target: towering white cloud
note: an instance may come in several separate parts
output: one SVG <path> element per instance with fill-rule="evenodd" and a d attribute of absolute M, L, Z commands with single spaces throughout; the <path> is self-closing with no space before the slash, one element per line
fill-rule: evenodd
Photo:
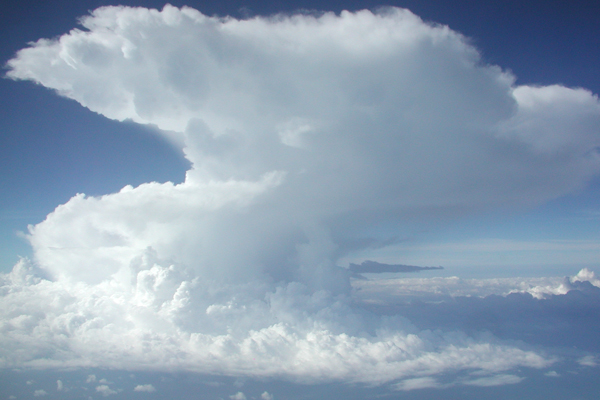
<path fill-rule="evenodd" d="M 184 139 L 186 155 L 193 164 L 183 185 L 149 184 L 99 198 L 75 197 L 32 230 L 31 240 L 41 266 L 54 274 L 94 280 L 108 277 L 149 246 L 165 257 L 199 269 L 223 272 L 228 279 L 265 272 L 278 280 L 312 279 L 316 263 L 326 263 L 324 274 L 342 253 L 374 242 L 364 230 L 384 221 L 402 222 L 450 215 L 481 207 L 535 204 L 577 189 L 600 170 L 600 106 L 596 97 L 582 88 L 513 86 L 513 77 L 494 66 L 482 65 L 476 50 L 450 28 L 426 24 L 407 10 L 391 8 L 376 14 L 367 11 L 317 16 L 298 15 L 242 20 L 208 17 L 192 9 L 166 6 L 162 11 L 119 7 L 102 7 L 81 21 L 86 30 L 74 30 L 56 40 L 40 40 L 8 62 L 10 78 L 33 80 L 109 118 L 153 124 Z M 314 285 L 326 287 L 339 278 L 322 276 Z M 81 267 L 102 259 L 102 268 Z M 300 263 L 307 271 L 294 271 Z"/>
<path fill-rule="evenodd" d="M 143 369 L 158 365 L 208 372 L 284 377 L 301 380 L 335 379 L 379 383 L 412 376 L 407 386 L 436 382 L 427 375 L 459 369 L 479 369 L 491 374 L 518 366 L 543 367 L 552 361 L 525 349 L 451 333 L 420 332 L 403 318 L 381 318 L 351 307 L 349 275 L 335 261 L 348 252 L 390 241 L 376 227 L 453 217 L 473 209 L 536 204 L 581 187 L 600 170 L 600 105 L 596 96 L 585 90 L 561 87 L 515 87 L 513 77 L 499 68 L 482 64 L 476 50 L 459 34 L 446 27 L 427 24 L 408 11 L 394 8 L 373 12 L 262 17 L 245 20 L 208 17 L 193 9 L 167 6 L 162 10 L 104 6 L 80 21 L 86 30 L 75 30 L 55 40 L 41 40 L 20 51 L 8 64 L 8 77 L 37 82 L 108 118 L 155 125 L 169 137 L 178 137 L 192 166 L 183 183 L 148 183 L 99 197 L 76 196 L 29 230 L 36 265 L 49 279 L 35 278 L 25 260 L 3 279 L 3 366 L 105 366 Z"/>

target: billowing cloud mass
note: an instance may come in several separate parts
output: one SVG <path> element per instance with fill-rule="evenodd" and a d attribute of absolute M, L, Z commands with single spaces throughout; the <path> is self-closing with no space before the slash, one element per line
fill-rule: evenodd
<path fill-rule="evenodd" d="M 393 8 L 353 13 L 259 17 L 246 20 L 208 17 L 193 9 L 167 6 L 162 10 L 104 6 L 81 20 L 82 27 L 53 40 L 41 39 L 8 61 L 9 78 L 34 81 L 110 119 L 150 124 L 180 143 L 192 166 L 183 183 L 148 183 L 96 198 L 78 194 L 29 230 L 34 260 L 22 260 L 3 280 L 1 306 L 1 367 L 100 367 L 138 369 L 168 368 L 219 374 L 284 378 L 304 382 L 334 380 L 375 384 L 396 381 L 400 391 L 439 385 L 433 374 L 478 370 L 478 378 L 462 379 L 465 384 L 487 386 L 520 382 L 521 377 L 504 372 L 519 367 L 544 368 L 556 358 L 519 344 L 455 331 L 420 329 L 399 315 L 383 316 L 354 305 L 349 271 L 336 265 L 339 258 L 366 248 L 388 245 L 407 226 L 455 217 L 474 210 L 535 205 L 580 188 L 600 171 L 600 103 L 590 91 L 559 86 L 515 86 L 512 74 L 481 62 L 479 54 L 464 37 L 446 27 L 425 23 L 407 10 Z M 106 396 L 115 392 L 106 384 L 95 389 Z"/>

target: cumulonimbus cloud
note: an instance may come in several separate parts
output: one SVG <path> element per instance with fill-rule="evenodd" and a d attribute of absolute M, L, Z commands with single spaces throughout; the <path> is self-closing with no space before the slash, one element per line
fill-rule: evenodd
<path fill-rule="evenodd" d="M 590 91 L 559 86 L 514 86 L 514 77 L 498 67 L 483 64 L 478 53 L 463 36 L 446 27 L 425 23 L 409 11 L 395 8 L 335 14 L 258 17 L 246 20 L 210 17 L 190 8 L 165 7 L 162 11 L 140 8 L 102 7 L 80 21 L 83 26 L 53 40 L 40 39 L 8 61 L 8 77 L 39 83 L 108 118 L 149 124 L 184 143 L 185 156 L 193 163 L 182 184 L 148 183 L 96 198 L 77 195 L 29 230 L 36 265 L 50 280 L 35 280 L 24 260 L 5 278 L 3 319 L 11 328 L 1 337 L 6 349 L 29 349 L 23 352 L 4 350 L 3 365 L 71 366 L 100 365 L 137 369 L 163 365 L 205 372 L 291 377 L 298 380 L 335 379 L 376 383 L 412 376 L 418 379 L 441 371 L 472 368 L 495 372 L 518 366 L 544 367 L 552 360 L 516 347 L 476 340 L 465 335 L 418 332 L 406 320 L 374 317 L 351 308 L 349 274 L 335 262 L 350 251 L 389 242 L 390 238 L 372 234 L 380 225 L 444 219 L 476 209 L 537 204 L 579 188 L 600 171 L 600 103 Z"/>

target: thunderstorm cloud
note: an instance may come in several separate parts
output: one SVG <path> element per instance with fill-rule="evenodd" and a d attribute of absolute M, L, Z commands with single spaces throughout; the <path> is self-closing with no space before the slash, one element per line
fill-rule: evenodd
<path fill-rule="evenodd" d="M 517 385 L 523 378 L 514 374 L 517 367 L 545 368 L 556 362 L 556 358 L 518 341 L 483 335 L 456 326 L 440 329 L 374 310 L 400 291 L 409 297 L 437 297 L 442 286 L 447 296 L 523 295 L 529 304 L 553 306 L 552 300 L 577 289 L 596 297 L 597 278 L 588 270 L 568 281 L 512 281 L 414 280 L 389 290 L 371 281 L 351 282 L 351 271 L 337 264 L 344 255 L 393 242 L 382 227 L 429 223 L 496 207 L 513 208 L 536 205 L 581 188 L 600 171 L 600 102 L 589 90 L 560 86 L 516 86 L 514 76 L 497 66 L 485 64 L 468 39 L 444 26 L 426 23 L 407 10 L 392 8 L 370 11 L 259 17 L 243 20 L 205 16 L 195 9 L 167 6 L 161 11 L 142 8 L 104 7 L 81 19 L 81 27 L 55 39 L 40 39 L 8 61 L 8 78 L 39 83 L 107 118 L 151 125 L 180 145 L 191 166 L 182 184 L 150 182 L 99 197 L 77 194 L 28 231 L 35 258 L 19 262 L 11 273 L 1 276 L 0 321 L 0 368 L 62 368 L 93 367 L 150 370 L 164 368 L 230 376 L 273 377 L 299 382 L 337 381 L 376 384 L 394 382 L 398 391 L 445 386 L 436 376 L 447 373 L 476 372 L 455 382 L 469 386 Z M 118 393 L 110 384 L 97 382 L 95 391 L 107 397 Z M 154 392 L 152 384 L 139 384 L 134 391 Z M 356 298 L 373 307 L 358 307 Z M 241 390 L 230 398 L 246 398 Z"/>

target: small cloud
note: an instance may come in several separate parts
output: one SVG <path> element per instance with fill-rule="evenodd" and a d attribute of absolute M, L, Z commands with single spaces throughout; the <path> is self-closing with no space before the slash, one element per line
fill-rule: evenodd
<path fill-rule="evenodd" d="M 592 367 L 594 367 L 598 365 L 598 364 L 595 357 L 593 356 L 587 356 L 583 357 L 577 361 L 581 366 Z"/>
<path fill-rule="evenodd" d="M 462 382 L 463 384 L 471 386 L 488 387 L 493 386 L 497 386 L 509 384 L 515 384 L 521 382 L 524 378 L 519 377 L 515 375 L 505 374 L 490 376 Z"/>
<path fill-rule="evenodd" d="M 407 391 L 419 389 L 430 388 L 435 388 L 440 387 L 439 383 L 435 379 L 431 377 L 423 377 L 419 378 L 406 379 L 398 383 L 399 384 L 394 385 L 394 389 L 398 390 Z"/>
<path fill-rule="evenodd" d="M 9 398 L 11 400 L 17 399 L 17 397 L 13 395 L 10 395 Z"/>
<path fill-rule="evenodd" d="M 31 385 L 35 382 L 33 380 L 29 380 L 27 381 L 26 382 L 27 385 Z"/>
<path fill-rule="evenodd" d="M 242 388 L 244 386 L 245 382 L 245 380 L 241 378 L 239 378 L 235 380 L 234 385 L 235 386 L 238 388 Z"/>
<path fill-rule="evenodd" d="M 107 396 L 112 395 L 117 393 L 117 392 L 111 389 L 110 389 L 108 385 L 101 385 L 96 387 L 96 391 L 104 396 Z"/>
<path fill-rule="evenodd" d="M 231 400 L 248 400 L 243 392 L 239 392 L 234 395 L 231 395 L 229 396 Z"/>
<path fill-rule="evenodd" d="M 109 382 L 107 379 L 103 378 L 99 380 L 99 383 L 108 384 L 112 383 L 113 382 Z"/>
<path fill-rule="evenodd" d="M 261 394 L 261 399 L 264 400 L 274 400 L 274 396 L 266 391 Z"/>
<path fill-rule="evenodd" d="M 39 390 L 35 390 L 34 393 L 34 397 L 39 397 L 47 395 L 47 392 L 45 390 L 41 389 Z"/>
<path fill-rule="evenodd" d="M 90 375 L 89 374 L 86 380 L 86 383 L 89 383 L 96 382 L 96 376 L 93 374 Z"/>
<path fill-rule="evenodd" d="M 61 380 L 57 380 L 57 391 L 62 391 L 63 389 L 63 384 Z"/>
<path fill-rule="evenodd" d="M 156 391 L 156 390 L 152 384 L 145 384 L 143 385 L 137 385 L 134 389 L 134 391 L 139 392 L 152 392 Z"/>
<path fill-rule="evenodd" d="M 560 373 L 559 375 L 556 371 L 549 371 L 544 374 L 544 375 L 550 377 L 560 377 Z"/>
<path fill-rule="evenodd" d="M 580 270 L 576 276 L 570 278 L 571 283 L 572 282 L 583 282 L 587 281 L 591 283 L 593 285 L 597 287 L 600 287 L 600 280 L 595 274 L 595 273 L 587 268 L 583 268 L 585 269 Z"/>

